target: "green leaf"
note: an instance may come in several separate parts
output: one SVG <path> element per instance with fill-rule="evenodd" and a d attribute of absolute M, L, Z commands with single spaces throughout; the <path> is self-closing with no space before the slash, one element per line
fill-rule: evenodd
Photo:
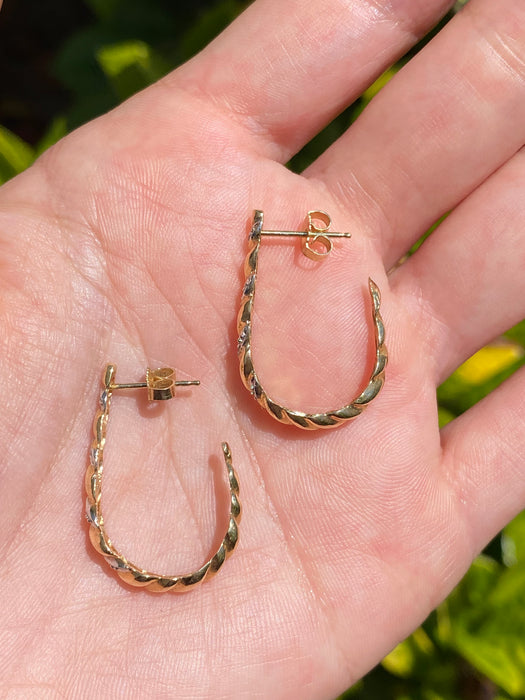
<path fill-rule="evenodd" d="M 518 564 L 525 565 L 525 510 L 520 514 L 504 529 L 501 542 L 503 558 L 505 565 L 509 567 Z"/>
<path fill-rule="evenodd" d="M 437 395 L 440 406 L 457 415 L 469 408 L 488 394 L 518 369 L 525 364 L 525 354 L 522 347 L 514 343 L 507 342 L 487 346 L 474 355 L 462 365 L 438 388 Z"/>
<path fill-rule="evenodd" d="M 456 372 L 456 376 L 460 378 L 463 383 L 469 385 L 480 385 L 514 366 L 516 362 L 523 358 L 524 353 L 521 347 L 515 344 L 506 342 L 501 342 L 484 347 L 460 366 Z"/>
<path fill-rule="evenodd" d="M 26 169 L 33 161 L 35 157 L 35 153 L 31 146 L 3 126 L 0 126 L 0 183 L 7 181 L 12 177 Z"/>
<path fill-rule="evenodd" d="M 450 212 L 447 212 L 440 217 L 437 221 L 432 224 L 426 232 L 412 245 L 407 254 L 407 257 L 409 257 L 415 253 L 422 245 L 427 239 L 440 225 L 448 216 Z"/>
<path fill-rule="evenodd" d="M 364 110 L 369 103 L 403 66 L 403 62 L 400 61 L 394 65 L 378 77 L 361 96 L 354 103 L 352 111 L 352 122 L 356 120 Z"/>
<path fill-rule="evenodd" d="M 402 63 L 398 63 L 388 69 L 374 81 L 370 87 L 363 93 L 363 98 L 365 105 L 372 100 L 400 69 L 402 67 Z"/>
<path fill-rule="evenodd" d="M 505 336 L 509 339 L 517 343 L 521 344 L 522 347 L 525 347 L 525 319 L 505 333 Z"/>
<path fill-rule="evenodd" d="M 67 39 L 54 61 L 54 72 L 59 81 L 73 93 L 72 106 L 68 113 L 68 123 L 71 129 L 114 107 L 118 102 L 114 92 L 95 57 L 96 51 L 104 46 L 115 42 L 114 34 L 103 26 L 89 27 L 80 31 Z"/>
<path fill-rule="evenodd" d="M 160 58 L 144 41 L 132 40 L 102 47 L 96 52 L 96 58 L 104 73 L 113 87 L 118 98 L 123 100 L 163 76 L 168 68 Z"/>
<path fill-rule="evenodd" d="M 475 562 L 462 582 L 442 607 L 448 610 L 444 620 L 447 624 L 442 626 L 442 634 L 450 645 L 479 672 L 483 674 L 513 697 L 525 696 L 525 566 L 519 565 L 506 569 L 487 557 L 480 557 Z"/>
<path fill-rule="evenodd" d="M 367 675 L 343 694 L 338 700 L 368 700 L 372 698 L 377 698 L 383 700 L 401 700 L 404 681 L 399 682 L 385 670 L 382 666 L 377 666 L 374 670 Z"/>
<path fill-rule="evenodd" d="M 455 634 L 455 647 L 471 665 L 509 693 L 513 697 L 522 697 L 525 693 L 525 649 L 523 645 L 523 635 L 525 631 L 521 629 L 521 636 L 517 634 L 504 636 L 500 635 L 489 636 L 488 629 L 485 634 L 473 634 L 467 630 L 458 627 Z"/>
<path fill-rule="evenodd" d="M 438 409 L 438 415 L 439 427 L 441 428 L 453 420 L 457 416 L 449 410 L 443 407 L 439 406 Z"/>
<path fill-rule="evenodd" d="M 417 670 L 421 671 L 428 663 L 434 655 L 435 649 L 433 643 L 422 628 L 418 628 L 411 636 L 402 642 L 388 655 L 383 659 L 382 663 L 383 667 L 391 673 L 402 678 L 407 678 L 415 674 Z"/>
<path fill-rule="evenodd" d="M 484 603 L 491 592 L 497 584 L 500 577 L 503 571 L 502 567 L 494 559 L 480 554 L 474 561 L 460 584 L 453 594 L 454 603 L 459 604 L 461 613 L 465 608 L 476 608 Z"/>
<path fill-rule="evenodd" d="M 435 637 L 441 644 L 447 646 L 452 645 L 453 637 L 453 622 L 466 611 L 475 609 L 484 602 L 487 596 L 497 583 L 503 569 L 494 559 L 482 555 L 476 558 L 461 582 L 444 602 L 437 609 Z"/>

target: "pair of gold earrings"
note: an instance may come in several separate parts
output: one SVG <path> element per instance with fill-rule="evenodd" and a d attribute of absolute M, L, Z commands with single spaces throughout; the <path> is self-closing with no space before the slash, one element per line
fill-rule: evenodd
<path fill-rule="evenodd" d="M 199 385 L 199 380 L 177 381 L 174 370 L 170 368 L 147 370 L 145 383 L 119 384 L 115 382 L 116 366 L 108 364 L 103 375 L 103 389 L 93 427 L 94 434 L 86 476 L 87 518 L 90 525 L 90 541 L 123 581 L 134 586 L 147 587 L 151 592 L 185 591 L 214 575 L 233 551 L 238 541 L 238 528 L 241 517 L 238 482 L 232 463 L 231 451 L 227 442 L 221 444 L 227 472 L 230 495 L 230 508 L 228 529 L 217 552 L 198 570 L 187 575 L 167 576 L 148 572 L 132 563 L 113 546 L 106 532 L 101 506 L 103 459 L 112 393 L 117 390 L 141 388 L 147 389 L 148 399 L 153 401 L 168 400 L 174 397 L 177 386 Z M 263 231 L 263 212 L 256 209 L 249 237 L 249 250 L 244 267 L 246 276 L 238 319 L 238 351 L 241 379 L 258 403 L 277 421 L 307 430 L 332 428 L 357 417 L 378 394 L 383 384 L 388 355 L 385 343 L 384 325 L 380 313 L 380 292 L 378 287 L 369 277 L 368 284 L 372 307 L 372 316 L 375 332 L 375 364 L 367 386 L 357 398 L 339 409 L 322 413 L 306 413 L 284 407 L 269 397 L 260 382 L 252 362 L 252 318 L 257 276 L 258 259 L 262 236 L 297 236 L 302 238 L 302 252 L 312 260 L 322 260 L 332 251 L 332 238 L 343 237 L 349 238 L 352 234 L 329 231 L 331 221 L 328 213 L 318 210 L 309 212 L 307 231 Z"/>

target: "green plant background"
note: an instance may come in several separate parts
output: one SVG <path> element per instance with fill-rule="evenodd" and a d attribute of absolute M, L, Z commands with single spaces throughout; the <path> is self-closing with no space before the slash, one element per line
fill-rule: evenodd
<path fill-rule="evenodd" d="M 70 130 L 114 106 L 196 53 L 241 12 L 248 3 L 237 0 L 204 0 L 174 4 L 169 0 L 49 0 L 42 16 L 42 3 L 28 1 L 17 15 L 12 0 L 6 0 L 0 23 L 0 56 L 5 70 L 16 60 L 18 83 L 0 97 L 0 182 L 4 182 L 30 165 L 42 152 Z M 432 700 L 525 698 L 525 511 L 501 532 L 478 557 L 459 586 L 411 637 L 401 643 L 369 674 L 340 698 L 394 700 Z M 525 320 L 468 360 L 438 389 L 439 413 L 442 426 L 474 404 L 525 363 Z M 359 99 L 320 133 L 288 165 L 298 173 L 350 126 L 370 100 L 407 60 L 447 22 L 463 2 L 459 3 L 427 38 L 381 77 Z M 8 34 L 17 40 L 3 41 Z"/>

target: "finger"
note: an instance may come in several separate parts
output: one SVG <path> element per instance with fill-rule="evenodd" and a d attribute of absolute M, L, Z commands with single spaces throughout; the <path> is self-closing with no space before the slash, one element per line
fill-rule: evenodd
<path fill-rule="evenodd" d="M 377 240 L 389 268 L 431 224 L 452 208 L 521 147 L 525 141 L 525 6 L 521 1 L 473 0 L 453 21 L 384 88 L 348 132 L 309 169 L 307 176 L 322 179 L 332 193 Z"/>
<path fill-rule="evenodd" d="M 446 477 L 449 481 L 465 525 L 465 531 L 471 539 L 472 552 L 477 552 L 515 515 L 525 507 L 525 487 L 523 455 L 523 443 L 525 408 L 525 369 L 522 369 L 481 402 L 441 430 Z"/>
<path fill-rule="evenodd" d="M 393 287 L 406 302 L 409 314 L 422 319 L 418 327 L 426 329 L 427 352 L 433 358 L 437 383 L 441 382 L 463 361 L 483 345 L 525 317 L 525 224 L 525 202 L 523 195 L 525 184 L 525 150 L 522 150 L 464 201 L 438 228 L 415 254 L 391 276 Z"/>
<path fill-rule="evenodd" d="M 384 69 L 390 65 L 433 25 L 452 3 L 448 0 L 323 0 L 302 1 L 258 0 L 214 42 L 197 57 L 167 78 L 168 82 L 207 97 L 224 106 L 256 136 L 264 151 L 285 161 L 337 114 L 357 97 Z"/>

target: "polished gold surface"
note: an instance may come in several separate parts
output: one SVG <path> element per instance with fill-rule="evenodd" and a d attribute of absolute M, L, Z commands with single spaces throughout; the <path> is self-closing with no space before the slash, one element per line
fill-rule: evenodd
<path fill-rule="evenodd" d="M 244 268 L 246 277 L 238 319 L 238 349 L 241 378 L 245 386 L 264 409 L 274 418 L 283 424 L 294 425 L 305 430 L 326 429 L 335 427 L 360 415 L 364 409 L 378 394 L 383 385 L 388 356 L 385 341 L 385 331 L 380 312 L 380 289 L 369 277 L 368 284 L 372 307 L 372 315 L 375 331 L 376 358 L 374 368 L 368 383 L 362 393 L 348 404 L 339 409 L 322 413 L 307 413 L 286 408 L 270 398 L 261 385 L 254 367 L 252 357 L 252 320 L 257 274 L 258 259 L 262 236 L 302 236 L 302 252 L 311 259 L 318 260 L 327 256 L 332 250 L 331 238 L 342 237 L 351 237 L 349 233 L 329 232 L 330 218 L 326 212 L 312 211 L 308 213 L 308 230 L 304 232 L 292 231 L 263 231 L 263 211 L 255 210 L 253 225 L 249 235 L 249 249 Z"/>
<path fill-rule="evenodd" d="M 90 526 L 90 539 L 95 549 L 101 554 L 122 580 L 131 585 L 146 588 L 153 592 L 184 592 L 215 575 L 226 559 L 233 552 L 238 540 L 238 528 L 241 518 L 241 506 L 239 500 L 239 486 L 233 466 L 230 448 L 226 442 L 222 442 L 222 450 L 227 471 L 230 495 L 229 526 L 217 553 L 196 571 L 183 575 L 170 576 L 148 572 L 127 560 L 125 556 L 115 549 L 106 533 L 101 505 L 103 462 L 110 406 L 113 392 L 120 389 L 147 388 L 149 400 L 165 400 L 174 397 L 175 386 L 198 384 L 196 380 L 176 382 L 174 371 L 170 368 L 147 371 L 146 382 L 134 384 L 118 384 L 114 383 L 116 366 L 111 364 L 106 367 L 103 379 L 103 389 L 93 427 L 94 439 L 91 447 L 89 465 L 86 472 L 85 483 L 87 495 L 87 509 L 86 516 Z"/>

